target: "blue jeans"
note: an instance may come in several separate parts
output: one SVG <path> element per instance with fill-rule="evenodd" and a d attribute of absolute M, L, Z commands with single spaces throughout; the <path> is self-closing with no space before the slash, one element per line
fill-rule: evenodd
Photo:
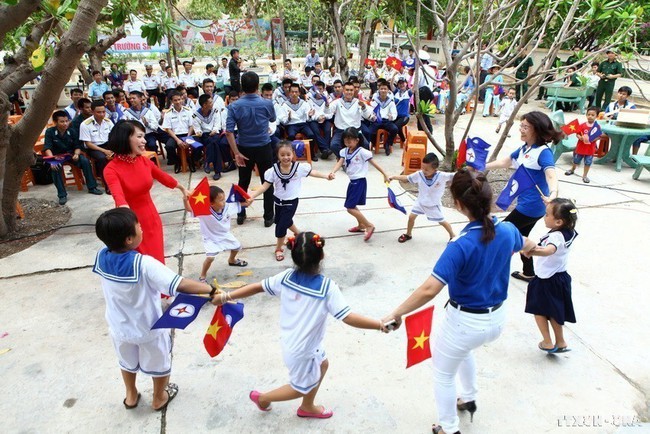
<path fill-rule="evenodd" d="M 336 156 L 337 160 L 340 158 L 340 152 L 343 147 L 343 143 L 342 138 L 343 130 L 339 129 L 335 127 L 332 137 L 330 147 L 330 151 Z M 365 149 L 369 149 L 369 145 L 362 133 L 360 131 L 359 136 L 359 145 Z"/>
<path fill-rule="evenodd" d="M 93 176 L 92 169 L 90 162 L 84 155 L 80 155 L 77 161 L 70 160 L 70 163 L 81 169 L 83 173 L 88 190 L 91 190 L 97 187 L 97 182 Z M 53 182 L 57 190 L 57 194 L 59 198 L 67 197 L 67 192 L 60 171 L 64 169 L 62 167 L 58 170 L 51 170 L 51 174 Z"/>
<path fill-rule="evenodd" d="M 322 122 L 324 123 L 319 123 L 316 121 L 309 121 L 307 124 L 311 130 L 315 141 L 320 151 L 328 150 L 330 149 L 330 145 L 332 126 L 331 120 L 327 119 Z M 321 130 L 323 134 L 321 136 Z"/>
<path fill-rule="evenodd" d="M 285 126 L 288 140 L 295 140 L 295 136 L 299 133 L 303 134 L 305 136 L 309 139 L 315 139 L 311 129 L 306 123 L 299 123 L 297 124 L 291 124 Z"/>

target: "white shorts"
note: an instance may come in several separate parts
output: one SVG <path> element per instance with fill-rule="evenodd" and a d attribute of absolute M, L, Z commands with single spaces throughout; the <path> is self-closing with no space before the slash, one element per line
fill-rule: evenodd
<path fill-rule="evenodd" d="M 241 249 L 241 244 L 231 233 L 227 233 L 225 237 L 220 240 L 213 240 L 204 238 L 203 242 L 207 257 L 214 257 L 219 253 L 223 251 L 237 250 L 237 251 Z"/>
<path fill-rule="evenodd" d="M 326 358 L 325 352 L 321 347 L 313 351 L 312 356 L 297 358 L 293 355 L 289 354 L 284 354 L 284 360 L 286 365 L 289 370 L 290 386 L 295 390 L 303 394 L 307 394 L 319 384 L 321 377 L 321 365 Z"/>
<path fill-rule="evenodd" d="M 411 213 L 418 215 L 425 215 L 429 221 L 441 222 L 445 220 L 441 210 L 441 206 L 437 205 L 431 206 L 423 206 L 417 201 L 413 206 Z"/>
<path fill-rule="evenodd" d="M 113 338 L 114 347 L 118 357 L 120 367 L 125 371 L 133 373 L 140 371 L 153 377 L 162 377 L 170 375 L 171 369 L 171 355 L 172 345 L 170 332 L 158 334 L 153 340 L 143 343 L 137 344 L 121 341 Z"/>

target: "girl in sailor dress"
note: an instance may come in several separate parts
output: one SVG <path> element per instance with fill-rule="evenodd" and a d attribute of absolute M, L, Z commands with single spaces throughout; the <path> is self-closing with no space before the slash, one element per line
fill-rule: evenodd
<path fill-rule="evenodd" d="M 213 184 L 210 188 L 210 215 L 205 215 L 195 216 L 199 219 L 200 229 L 206 254 L 199 279 L 202 282 L 206 282 L 207 273 L 215 258 L 218 253 L 228 250 L 230 251 L 228 262 L 229 266 L 244 267 L 248 265 L 247 261 L 240 259 L 236 257 L 242 247 L 240 243 L 231 232 L 231 218 L 241 211 L 241 204 L 234 202 L 226 202 L 226 196 L 223 190 Z M 188 197 L 184 196 L 185 209 L 191 213 L 192 211 Z"/>
<path fill-rule="evenodd" d="M 381 320 L 369 318 L 352 312 L 336 283 L 320 273 L 320 264 L 325 255 L 323 249 L 325 240 L 312 232 L 304 232 L 288 239 L 287 246 L 291 253 L 296 268 L 286 270 L 261 282 L 248 285 L 230 292 L 222 292 L 215 297 L 215 303 L 220 304 L 237 299 L 251 296 L 263 292 L 280 298 L 281 309 L 280 318 L 282 348 L 284 361 L 289 371 L 290 383 L 265 393 L 261 393 L 255 390 L 250 392 L 249 397 L 261 411 L 270 411 L 272 402 L 302 398 L 302 402 L 297 411 L 298 417 L 324 419 L 332 416 L 333 412 L 320 405 L 315 405 L 314 400 L 328 367 L 328 363 L 322 344 L 324 338 L 328 314 L 352 327 L 387 331 Z"/>
<path fill-rule="evenodd" d="M 295 161 L 295 154 L 291 142 L 283 141 L 278 144 L 276 151 L 278 162 L 264 173 L 264 182 L 262 187 L 252 193 L 250 199 L 245 203 L 248 207 L 258 195 L 262 195 L 272 184 L 274 188 L 275 218 L 274 216 L 276 242 L 275 257 L 277 261 L 284 261 L 284 252 L 283 248 L 287 230 L 291 230 L 296 235 L 299 231 L 292 220 L 297 210 L 302 179 L 308 176 L 326 179 L 332 179 L 328 175 L 312 170 L 311 165 Z"/>
<path fill-rule="evenodd" d="M 534 315 L 536 323 L 544 339 L 538 345 L 538 349 L 551 353 L 556 353 L 569 351 L 563 333 L 563 322 L 575 323 L 576 321 L 571 295 L 571 277 L 567 272 L 567 266 L 569 249 L 576 237 L 575 225 L 577 220 L 577 210 L 573 202 L 567 199 L 556 198 L 547 205 L 546 212 L 544 219 L 547 228 L 552 229 L 541 240 L 537 247 L 525 255 L 529 257 L 535 255 L 535 267 L 536 275 L 528 286 L 525 311 Z M 549 327 L 549 322 L 554 334 L 555 342 L 551 339 Z"/>

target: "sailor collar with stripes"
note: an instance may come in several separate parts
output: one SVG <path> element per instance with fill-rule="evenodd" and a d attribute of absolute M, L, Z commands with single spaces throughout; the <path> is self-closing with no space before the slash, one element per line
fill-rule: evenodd
<path fill-rule="evenodd" d="M 92 271 L 108 280 L 120 283 L 138 283 L 141 274 L 140 269 L 143 255 L 134 250 L 123 253 L 119 253 L 111 252 L 108 248 L 104 248 L 97 254 L 95 263 Z"/>
<path fill-rule="evenodd" d="M 426 178 L 426 177 L 423 172 L 420 171 L 419 173 L 422 179 L 427 186 L 430 187 L 438 180 L 440 174 L 437 171 L 431 179 Z"/>
<path fill-rule="evenodd" d="M 141 110 L 137 111 L 132 108 L 129 108 L 125 110 L 138 120 L 142 119 L 142 118 L 146 113 L 149 109 L 147 107 L 143 106 L 142 106 Z"/>
<path fill-rule="evenodd" d="M 349 102 L 342 98 L 340 103 L 345 109 L 349 110 L 354 104 L 358 104 L 358 100 L 357 98 L 353 98 L 351 102 L 350 100 Z"/>
<path fill-rule="evenodd" d="M 275 163 L 272 167 L 276 175 L 280 180 L 285 191 L 287 185 L 295 175 L 297 171 L 299 163 L 292 161 L 290 171 L 286 174 L 282 173 L 280 166 L 280 163 Z"/>
<path fill-rule="evenodd" d="M 377 92 L 373 97 L 373 101 L 379 105 L 382 109 L 387 107 L 393 100 L 392 94 L 391 96 L 389 93 L 384 101 L 382 101 L 379 96 Z"/>
<path fill-rule="evenodd" d="M 207 124 L 211 123 L 213 118 L 216 111 L 213 106 L 213 108 L 209 111 L 211 112 L 206 116 L 203 115 L 200 107 L 195 113 L 199 120 Z"/>
<path fill-rule="evenodd" d="M 290 99 L 286 101 L 285 104 L 294 111 L 297 112 L 300 108 L 304 102 L 302 99 L 301 100 L 300 98 L 296 104 L 292 103 Z"/>
<path fill-rule="evenodd" d="M 361 152 L 362 147 L 361 146 L 357 146 L 357 147 L 351 154 L 349 148 L 345 147 L 345 167 L 347 168 L 358 153 Z"/>
<path fill-rule="evenodd" d="M 211 214 L 217 221 L 221 221 L 228 215 L 227 212 L 226 208 L 229 204 L 226 204 L 223 210 L 220 212 L 215 211 L 212 207 L 211 205 L 209 209 L 211 213 Z"/>
<path fill-rule="evenodd" d="M 331 280 L 319 274 L 317 275 L 310 275 L 293 270 L 285 275 L 282 279 L 282 284 L 295 291 L 313 298 L 322 299 L 326 297 L 330 288 Z"/>

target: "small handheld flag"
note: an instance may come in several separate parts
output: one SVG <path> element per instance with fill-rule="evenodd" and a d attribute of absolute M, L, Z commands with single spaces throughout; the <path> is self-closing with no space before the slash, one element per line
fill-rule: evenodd
<path fill-rule="evenodd" d="M 589 142 L 593 142 L 599 138 L 603 134 L 600 125 L 596 122 L 595 121 L 593 127 L 589 130 L 588 137 Z"/>
<path fill-rule="evenodd" d="M 184 329 L 192 322 L 196 319 L 201 308 L 210 299 L 203 297 L 195 296 L 184 294 L 178 294 L 174 301 L 154 324 L 151 329 L 168 328 Z"/>
<path fill-rule="evenodd" d="M 463 139 L 460 144 L 457 157 L 456 166 L 457 169 L 461 168 L 464 163 L 465 165 L 466 159 L 467 146 L 465 138 Z"/>
<path fill-rule="evenodd" d="M 377 103 L 378 104 L 374 107 L 373 111 L 376 117 L 376 121 L 377 123 L 381 123 L 382 122 L 381 109 L 381 104 Z"/>
<path fill-rule="evenodd" d="M 405 318 L 405 325 L 407 336 L 407 368 L 431 358 L 430 338 L 432 326 L 434 306 L 432 306 L 415 313 Z"/>
<path fill-rule="evenodd" d="M 59 155 L 48 156 L 44 156 L 43 158 L 44 162 L 47 162 L 50 166 L 52 168 L 56 170 L 60 166 L 64 163 L 68 162 L 72 160 L 72 156 L 69 154 L 57 154 Z"/>
<path fill-rule="evenodd" d="M 215 357 L 220 354 L 228 341 L 234 326 L 237 322 L 243 318 L 244 314 L 244 305 L 241 303 L 227 303 L 221 306 L 218 306 L 207 330 L 203 341 L 206 350 L 211 357 Z"/>
<path fill-rule="evenodd" d="M 232 186 L 227 198 L 226 202 L 231 203 L 239 203 L 244 202 L 250 198 L 250 194 L 249 196 L 246 191 L 243 190 L 240 186 L 236 184 L 232 184 Z"/>
<path fill-rule="evenodd" d="M 189 145 L 194 149 L 202 148 L 204 145 L 200 142 L 196 140 L 192 137 L 191 136 L 187 136 L 180 139 Z"/>
<path fill-rule="evenodd" d="M 386 183 L 387 188 L 388 192 L 387 197 L 389 206 L 403 213 L 403 214 L 407 214 L 406 209 L 401 205 L 396 196 L 390 187 L 388 183 Z"/>
<path fill-rule="evenodd" d="M 401 61 L 395 57 L 394 56 L 390 56 L 385 60 L 385 64 L 395 69 L 400 70 L 402 65 Z"/>
<path fill-rule="evenodd" d="M 524 166 L 522 164 L 515 172 L 509 180 L 504 189 L 495 202 L 497 206 L 498 206 L 505 211 L 519 194 L 537 185 L 535 184 L 533 179 Z"/>
<path fill-rule="evenodd" d="M 580 125 L 577 119 L 575 119 L 568 124 L 561 127 L 561 130 L 568 136 L 572 134 L 574 134 L 578 132 L 579 125 Z"/>
<path fill-rule="evenodd" d="M 204 177 L 199 183 L 193 191 L 189 199 L 190 206 L 191 206 L 194 216 L 210 215 L 210 188 L 207 177 Z"/>
<path fill-rule="evenodd" d="M 468 138 L 466 145 L 466 154 L 465 158 L 467 165 L 474 168 L 479 171 L 485 170 L 485 167 L 488 153 L 488 149 L 492 146 L 482 139 L 477 137 L 475 138 Z"/>

